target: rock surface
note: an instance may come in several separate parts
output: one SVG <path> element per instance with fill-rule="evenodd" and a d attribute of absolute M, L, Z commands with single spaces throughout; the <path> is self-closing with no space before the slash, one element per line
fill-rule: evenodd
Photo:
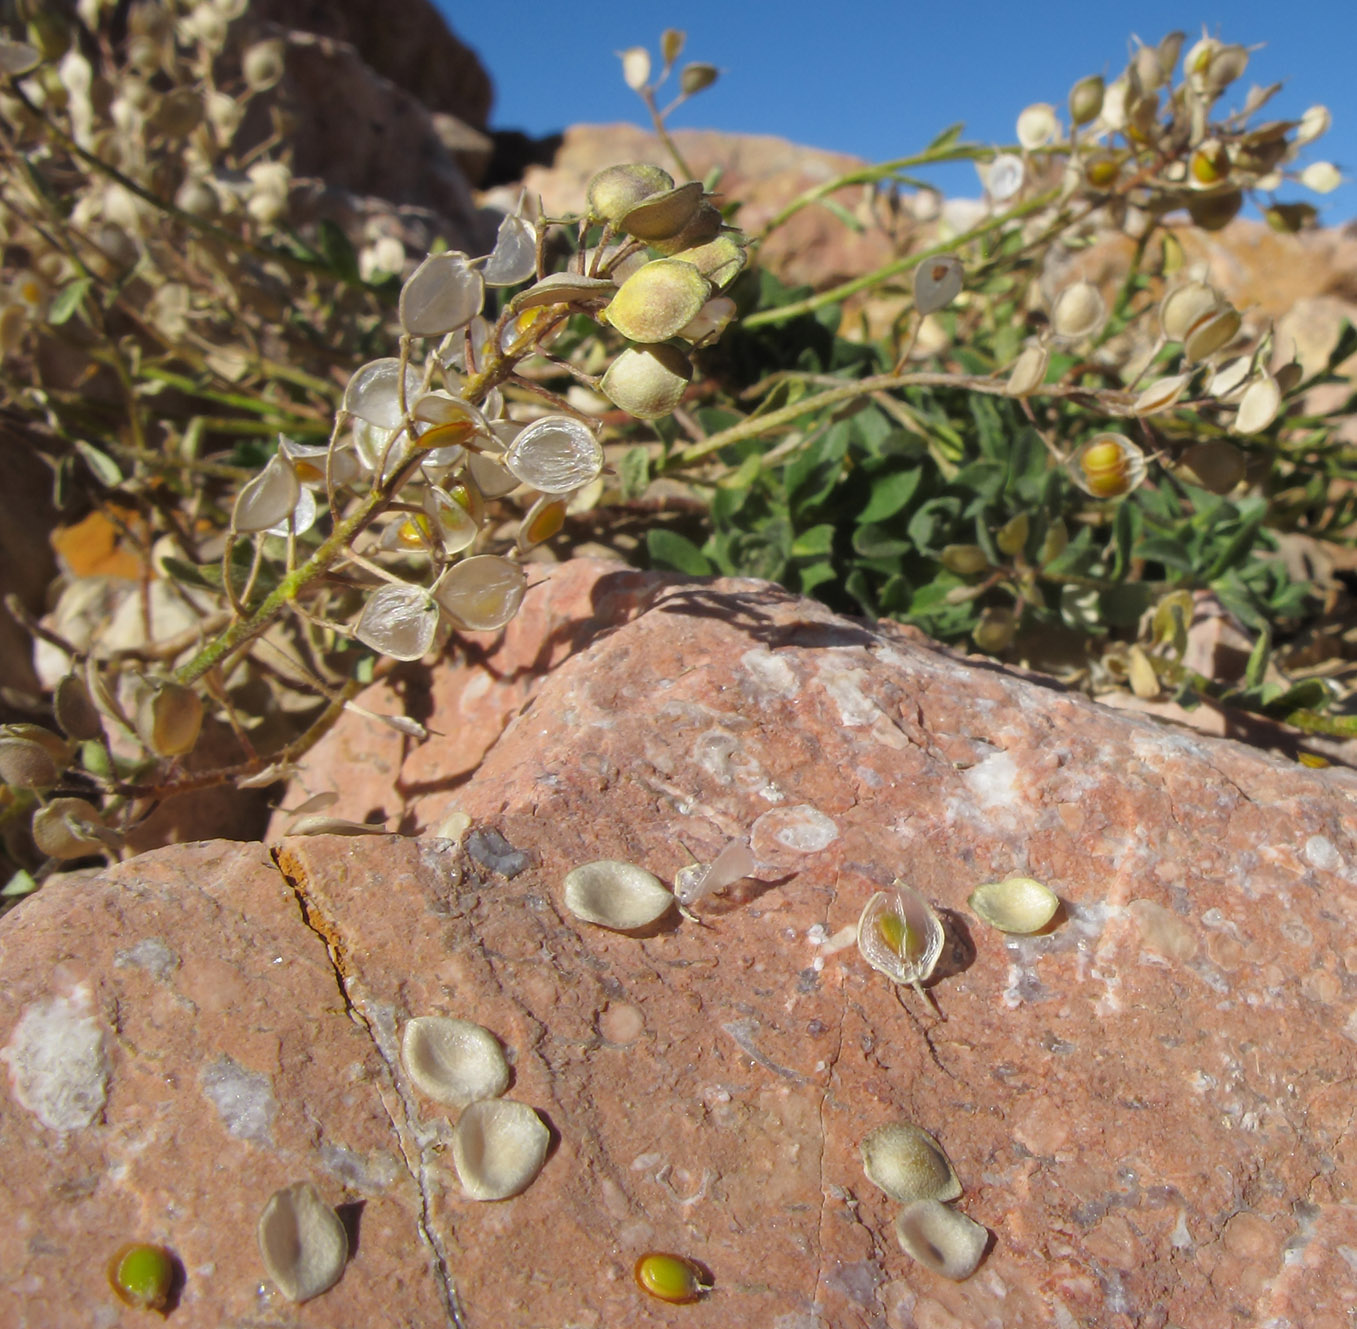
<path fill-rule="evenodd" d="M 443 1324 L 544 1329 L 642 1325 L 862 1329 L 1061 1326 L 1341 1329 L 1357 1296 L 1350 1089 L 1356 1056 L 1357 782 L 1128 716 L 751 581 L 691 584 L 588 563 L 554 570 L 527 598 L 523 637 L 454 667 L 466 705 L 433 687 L 428 720 L 447 737 L 390 759 L 387 811 L 420 826 L 458 804 L 474 821 L 460 847 L 430 838 L 291 839 L 274 848 L 206 843 L 158 851 L 89 880 L 54 883 L 0 923 L 7 1092 L 0 1100 L 10 1324 L 119 1324 L 101 1265 L 129 1235 L 167 1242 L 186 1274 L 170 1324 Z M 450 1162 L 448 1116 L 409 1084 L 395 1048 L 405 1019 L 434 1012 L 473 1019 L 494 1030 L 514 1063 L 510 1095 L 540 1111 L 554 1143 L 540 1178 L 516 1199 L 478 1204 L 462 1197 Z M 937 1136 L 965 1186 L 958 1207 L 993 1233 L 983 1265 L 967 1282 L 944 1282 L 903 1256 L 891 1232 L 896 1206 L 863 1178 L 858 1143 L 875 1126 L 903 1118 Z M 565 870 L 600 856 L 641 862 L 663 877 L 747 834 L 759 865 L 754 877 L 638 938 L 580 924 L 561 905 Z M 295 1311 L 262 1281 L 252 1229 L 270 1192 L 307 1178 L 345 1212 L 358 1240 L 339 1285 Z M 891 985 L 841 939 L 870 895 L 902 876 L 942 911 L 950 939 L 927 1001 Z M 1049 936 L 1003 938 L 966 909 L 973 886 L 1018 871 L 1047 881 L 1065 905 Z M 648 1300 L 631 1283 L 632 1261 L 653 1248 L 701 1259 L 716 1279 L 710 1297 L 679 1309 Z M 494 723 L 459 744 L 460 716 L 516 713 L 471 779 L 465 764 Z M 565 659 L 530 686 L 525 661 Z"/>

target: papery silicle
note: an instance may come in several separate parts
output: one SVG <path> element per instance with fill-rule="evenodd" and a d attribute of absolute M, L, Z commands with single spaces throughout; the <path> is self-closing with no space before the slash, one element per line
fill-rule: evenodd
<path fill-rule="evenodd" d="M 528 280 L 536 273 L 536 232 L 521 216 L 509 215 L 500 223 L 495 246 L 482 268 L 482 276 L 486 285 L 496 287 L 515 285 Z"/>
<path fill-rule="evenodd" d="M 275 454 L 260 473 L 241 490 L 233 511 L 232 523 L 236 532 L 250 534 L 268 530 L 284 522 L 296 506 L 301 495 L 301 486 L 293 469 L 281 455 Z"/>
<path fill-rule="evenodd" d="M 504 557 L 493 555 L 477 555 L 453 565 L 443 577 L 434 591 L 437 602 L 456 624 L 466 630 L 492 631 L 504 627 L 516 614 L 526 589 L 526 573 L 520 565 Z"/>
<path fill-rule="evenodd" d="M 402 288 L 399 304 L 399 314 L 402 328 L 410 336 L 441 336 L 465 325 L 480 312 L 484 297 L 484 280 L 481 273 L 470 267 L 466 254 L 446 252 L 431 256 L 421 263 Z"/>
<path fill-rule="evenodd" d="M 564 494 L 579 488 L 596 478 L 603 466 L 603 451 L 592 431 L 580 421 L 566 416 L 548 416 L 534 422 L 519 432 L 504 455 L 504 466 L 518 479 L 543 493 Z"/>
<path fill-rule="evenodd" d="M 431 647 L 438 621 L 438 609 L 428 591 L 421 587 L 402 584 L 382 586 L 370 595 L 355 630 L 355 637 L 375 651 L 399 660 L 412 661 L 421 658 Z"/>
<path fill-rule="evenodd" d="M 953 255 L 942 254 L 923 260 L 916 269 L 914 279 L 915 303 L 919 314 L 925 316 L 946 306 L 961 290 L 964 278 L 964 269 L 960 260 Z"/>
<path fill-rule="evenodd" d="M 372 425 L 391 430 L 402 424 L 400 360 L 393 356 L 368 362 L 359 368 L 351 377 L 344 393 L 342 407 L 345 412 Z M 420 373 L 412 366 L 407 364 L 404 379 L 406 406 L 413 402 L 420 387 Z"/>

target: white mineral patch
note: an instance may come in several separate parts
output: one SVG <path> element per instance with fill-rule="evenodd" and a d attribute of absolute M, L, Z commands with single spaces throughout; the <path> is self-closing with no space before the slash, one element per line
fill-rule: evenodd
<path fill-rule="evenodd" d="M 756 648 L 745 652 L 741 657 L 741 663 L 752 676 L 759 690 L 774 696 L 788 698 L 794 696 L 797 690 L 797 680 L 794 672 L 786 662 L 765 648 Z"/>
<path fill-rule="evenodd" d="M 115 957 L 115 965 L 119 967 L 135 967 L 143 969 L 159 980 L 165 980 L 179 963 L 178 958 L 165 942 L 158 938 L 148 937 L 140 940 L 131 947 L 118 951 Z"/>
<path fill-rule="evenodd" d="M 56 996 L 26 1006 L 6 1047 L 0 1053 L 9 1066 L 12 1090 L 17 1101 L 50 1129 L 66 1132 L 90 1126 L 101 1115 L 106 1099 L 109 1068 L 104 1051 L 102 1029 L 93 1016 L 90 989 L 81 983 L 67 996 Z"/>
<path fill-rule="evenodd" d="M 837 706 L 842 724 L 849 727 L 871 726 L 882 713 L 878 704 L 864 693 L 863 684 L 868 678 L 867 671 L 859 669 L 845 669 L 836 667 L 831 657 L 818 670 L 818 681 Z"/>
<path fill-rule="evenodd" d="M 751 843 L 758 854 L 758 841 L 771 839 L 783 847 L 801 853 L 814 853 L 825 848 L 839 836 L 836 823 L 828 816 L 810 805 L 802 804 L 784 808 L 775 808 L 761 815 L 751 826 Z"/>
<path fill-rule="evenodd" d="M 1312 835 L 1306 841 L 1304 849 L 1305 857 L 1312 867 L 1326 871 L 1336 871 L 1341 865 L 1341 857 L 1332 843 L 1325 837 L 1318 835 Z"/>
<path fill-rule="evenodd" d="M 988 810 L 1015 809 L 1022 803 L 1018 787 L 1018 768 L 1012 756 L 1007 751 L 997 751 L 961 773 L 962 779 L 981 808 Z"/>
<path fill-rule="evenodd" d="M 226 1130 L 234 1137 L 266 1145 L 272 1145 L 271 1125 L 277 1106 L 268 1076 L 247 1070 L 224 1054 L 200 1072 L 199 1078 L 203 1094 L 216 1109 Z"/>

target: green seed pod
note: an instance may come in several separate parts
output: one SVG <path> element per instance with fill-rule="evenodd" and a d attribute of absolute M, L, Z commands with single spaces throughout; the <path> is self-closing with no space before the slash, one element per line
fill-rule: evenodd
<path fill-rule="evenodd" d="M 0 784 L 19 790 L 47 789 L 55 785 L 60 777 L 58 766 L 44 747 L 37 743 L 22 738 L 0 737 Z"/>
<path fill-rule="evenodd" d="M 605 395 L 616 405 L 639 419 L 647 420 L 658 419 L 670 413 L 680 402 L 692 375 L 692 368 L 683 354 L 671 346 L 661 345 L 627 348 L 615 359 L 603 376 L 600 386 Z"/>
<path fill-rule="evenodd" d="M 31 830 L 34 842 L 40 852 L 52 858 L 63 860 L 80 858 L 102 851 L 119 840 L 116 834 L 106 828 L 98 811 L 86 800 L 75 798 L 59 798 L 51 801 L 34 815 Z"/>
<path fill-rule="evenodd" d="M 646 198 L 625 213 L 619 224 L 627 234 L 645 241 L 662 241 L 680 234 L 696 213 L 703 197 L 702 182 L 692 181 Z"/>
<path fill-rule="evenodd" d="M 722 234 L 705 243 L 681 250 L 673 256 L 690 263 L 719 290 L 728 286 L 743 269 L 747 262 L 746 250 L 732 234 Z"/>
<path fill-rule="evenodd" d="M 124 1304 L 142 1309 L 162 1311 L 167 1307 L 175 1279 L 175 1260 L 165 1247 L 148 1243 L 131 1243 L 120 1248 L 110 1260 L 107 1270 L 108 1281 L 115 1294 Z"/>
<path fill-rule="evenodd" d="M 1017 620 L 1012 610 L 1004 607 L 988 607 L 982 611 L 972 631 L 972 640 L 979 649 L 990 654 L 998 654 L 1010 645 L 1016 632 Z"/>
<path fill-rule="evenodd" d="M 149 751 L 159 757 L 181 756 L 191 752 L 198 739 L 203 719 L 203 703 L 194 690 L 176 683 L 166 682 L 157 685 L 143 698 L 139 706 L 136 721 L 138 736 Z"/>
<path fill-rule="evenodd" d="M 654 242 L 654 247 L 666 256 L 684 256 L 679 252 L 706 244 L 721 234 L 723 221 L 720 210 L 704 198 L 687 224 L 676 235 Z"/>
<path fill-rule="evenodd" d="M 1000 551 L 1010 557 L 1015 557 L 1024 551 L 1030 532 L 1030 516 L 1025 512 L 1020 512 L 1003 525 L 995 535 L 995 542 Z"/>
<path fill-rule="evenodd" d="M 719 76 L 720 71 L 711 64 L 693 62 L 683 67 L 679 76 L 680 89 L 685 96 L 692 96 L 715 83 Z"/>
<path fill-rule="evenodd" d="M 708 280 L 690 263 L 676 258 L 664 258 L 647 263 L 627 278 L 606 310 L 607 319 L 622 335 L 635 342 L 646 343 L 662 342 L 674 336 L 696 316 L 711 292 Z"/>
<path fill-rule="evenodd" d="M 673 189 L 674 181 L 668 173 L 656 166 L 644 164 L 628 164 L 609 167 L 595 174 L 587 185 L 587 198 L 590 215 L 618 226 L 628 212 L 645 199 Z"/>
<path fill-rule="evenodd" d="M 634 1267 L 635 1280 L 642 1289 L 655 1298 L 673 1304 L 686 1304 L 700 1299 L 713 1285 L 705 1270 L 695 1262 L 682 1256 L 660 1252 L 650 1252 L 639 1257 Z"/>
<path fill-rule="evenodd" d="M 1226 192 L 1192 197 L 1187 200 L 1187 209 L 1194 224 L 1207 231 L 1220 230 L 1232 220 L 1242 208 L 1244 199 L 1241 190 L 1231 190 Z"/>
<path fill-rule="evenodd" d="M 1105 82 L 1101 75 L 1092 75 L 1082 79 L 1075 84 L 1069 95 L 1069 109 L 1073 125 L 1081 126 L 1094 120 L 1101 113 L 1105 92 Z"/>

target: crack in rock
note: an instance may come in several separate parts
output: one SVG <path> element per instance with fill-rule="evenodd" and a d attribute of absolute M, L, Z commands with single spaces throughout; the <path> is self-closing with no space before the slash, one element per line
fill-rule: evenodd
<path fill-rule="evenodd" d="M 348 1017 L 365 1031 L 385 1066 L 391 1087 L 399 1098 L 417 1156 L 412 1160 L 403 1129 L 389 1111 L 381 1094 L 377 1095 L 391 1128 L 400 1155 L 421 1199 L 416 1225 L 422 1243 L 429 1249 L 437 1288 L 451 1329 L 469 1329 L 450 1270 L 447 1250 L 431 1224 L 430 1163 L 430 1141 L 420 1129 L 418 1107 L 406 1089 L 399 1071 L 399 1056 L 394 1011 L 373 1005 L 370 1012 L 356 995 L 351 993 L 343 959 L 343 948 L 333 924 L 322 918 L 318 905 L 307 895 L 305 874 L 296 860 L 279 847 L 269 849 L 275 866 L 295 896 L 304 925 L 322 941 Z"/>

